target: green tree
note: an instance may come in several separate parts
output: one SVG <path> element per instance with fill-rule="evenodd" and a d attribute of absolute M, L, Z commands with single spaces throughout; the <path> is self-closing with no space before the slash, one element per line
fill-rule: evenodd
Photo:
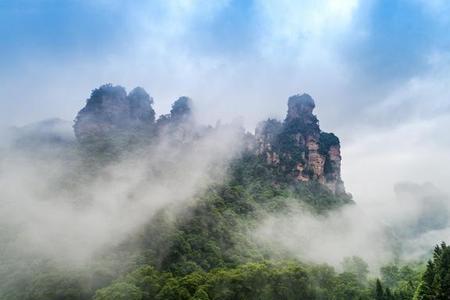
<path fill-rule="evenodd" d="M 124 282 L 118 282 L 105 288 L 99 290 L 95 293 L 94 300 L 142 300 L 142 294 L 139 288 L 132 284 Z"/>
<path fill-rule="evenodd" d="M 368 265 L 362 258 L 355 256 L 351 256 L 353 257 L 345 257 L 342 263 L 343 268 L 344 272 L 352 273 L 356 275 L 363 283 L 367 280 L 367 276 L 369 273 Z"/>
<path fill-rule="evenodd" d="M 333 290 L 335 295 L 334 299 L 341 300 L 356 300 L 361 298 L 365 298 L 365 288 L 363 284 L 356 275 L 352 273 L 344 272 L 337 276 L 335 285 Z"/>
<path fill-rule="evenodd" d="M 385 300 L 383 287 L 382 287 L 381 283 L 379 279 L 376 280 L 375 295 L 375 300 Z"/>
<path fill-rule="evenodd" d="M 434 248 L 432 261 L 428 262 L 426 270 L 418 287 L 414 296 L 414 300 L 446 300 L 450 299 L 450 246 L 447 246 L 444 242 Z"/>

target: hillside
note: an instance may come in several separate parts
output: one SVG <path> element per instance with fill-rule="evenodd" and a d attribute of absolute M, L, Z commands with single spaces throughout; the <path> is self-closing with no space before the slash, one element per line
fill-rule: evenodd
<path fill-rule="evenodd" d="M 53 138 L 40 141 L 44 144 L 58 142 L 50 148 L 60 153 L 65 168 L 52 179 L 52 188 L 59 190 L 57 196 L 44 189 L 43 197 L 60 201 L 71 200 L 70 205 L 80 208 L 81 216 L 88 214 L 90 206 L 103 207 L 103 212 L 115 225 L 114 230 L 105 232 L 109 239 L 98 241 L 93 223 L 100 226 L 103 214 L 92 214 L 99 222 L 86 223 L 82 233 L 95 237 L 95 241 L 86 239 L 97 246 L 75 263 L 67 261 L 64 255 L 44 255 L 16 253 L 7 247 L 3 250 L 2 277 L 7 279 L 0 283 L 0 299 L 137 299 L 408 299 L 416 293 L 416 299 L 446 299 L 449 273 L 448 256 L 449 248 L 444 244 L 436 249 L 434 259 L 436 267 L 430 262 L 422 282 L 423 263 L 407 264 L 397 260 L 380 269 L 381 282 L 370 275 L 367 263 L 355 256 L 344 258 L 340 269 L 303 259 L 257 235 L 260 225 L 269 216 L 288 216 L 299 209 L 319 218 L 356 204 L 346 191 L 341 176 L 341 154 L 339 137 L 320 130 L 318 118 L 312 113 L 316 104 L 309 94 L 295 95 L 288 99 L 286 118 L 282 121 L 271 119 L 261 122 L 253 135 L 237 124 L 209 126 L 199 125 L 194 116 L 194 103 L 189 97 L 181 97 L 175 101 L 169 114 L 155 117 L 152 98 L 140 87 L 128 93 L 120 86 L 104 85 L 94 91 L 75 119 L 74 130 L 76 141 Z M 46 153 L 47 148 L 36 146 L 31 138 L 33 153 Z M 422 298 L 434 288 L 441 298 Z M 27 148 L 26 135 L 21 135 L 20 147 Z M 86 243 L 70 246 L 89 249 L 92 245 Z M 56 157 L 43 158 L 44 165 Z M 393 237 L 392 248 L 398 246 Z M 34 163 L 41 158 L 33 156 Z M 434 276 L 437 267 L 440 273 Z"/>

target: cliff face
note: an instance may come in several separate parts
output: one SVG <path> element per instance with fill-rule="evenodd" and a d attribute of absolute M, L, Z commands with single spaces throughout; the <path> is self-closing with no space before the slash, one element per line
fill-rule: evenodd
<path fill-rule="evenodd" d="M 74 126 L 75 135 L 79 143 L 91 151 L 107 153 L 119 153 L 123 150 L 130 149 L 130 145 L 147 144 L 155 140 L 163 139 L 174 144 L 188 143 L 194 140 L 205 131 L 195 123 L 192 113 L 192 100 L 187 97 L 181 97 L 175 101 L 169 114 L 161 115 L 155 123 L 155 113 L 152 107 L 153 99 L 141 88 L 136 88 L 127 95 L 125 89 L 119 86 L 104 85 L 93 91 L 85 106 L 77 115 Z M 291 96 L 288 100 L 288 109 L 286 117 L 283 122 L 272 119 L 260 123 L 256 130 L 255 136 L 256 142 L 256 155 L 264 158 L 266 165 L 273 169 L 280 175 L 301 182 L 316 181 L 327 187 L 335 194 L 345 194 L 344 186 L 340 174 L 341 161 L 340 146 L 339 140 L 334 134 L 321 131 L 317 117 L 313 113 L 315 106 L 314 100 L 307 94 Z M 253 152 L 253 142 L 249 142 L 249 150 Z M 253 140 L 251 133 L 249 140 Z"/>
<path fill-rule="evenodd" d="M 193 139 L 195 135 L 195 124 L 192 114 L 192 100 L 187 97 L 181 97 L 173 103 L 170 114 L 162 115 L 155 122 L 155 112 L 152 107 L 153 100 L 144 89 L 137 87 L 127 94 L 123 87 L 108 84 L 95 89 L 86 103 L 85 107 L 81 109 L 75 119 L 74 130 L 78 142 L 89 152 L 119 154 L 124 150 L 129 150 L 138 145 L 145 145 L 162 138 L 175 143 L 187 142 Z"/>
<path fill-rule="evenodd" d="M 277 169 L 282 173 L 298 181 L 317 181 L 326 186 L 335 194 L 343 194 L 345 191 L 340 172 L 341 160 L 339 139 L 334 134 L 322 132 L 320 129 L 318 120 L 313 113 L 315 106 L 314 100 L 307 94 L 291 96 L 288 101 L 288 111 L 284 123 L 271 119 L 261 123 L 256 130 L 257 150 L 257 154 L 263 157 L 269 165 Z"/>
<path fill-rule="evenodd" d="M 104 85 L 92 92 L 91 97 L 87 100 L 86 105 L 78 114 L 75 120 L 74 129 L 75 135 L 78 141 L 85 145 L 95 145 L 99 149 L 106 147 L 118 147 L 139 142 L 147 139 L 151 137 L 154 130 L 155 112 L 151 106 L 153 99 L 146 93 L 144 89 L 138 87 L 132 90 L 128 95 L 123 87 L 108 85 Z"/>

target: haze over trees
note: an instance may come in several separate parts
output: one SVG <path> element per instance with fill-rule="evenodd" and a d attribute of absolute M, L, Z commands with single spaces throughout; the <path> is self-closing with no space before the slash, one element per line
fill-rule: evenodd
<path fill-rule="evenodd" d="M 169 113 L 158 117 L 152 107 L 153 99 L 139 86 L 127 94 L 123 87 L 108 84 L 95 89 L 76 117 L 74 127 L 75 139 L 60 138 L 57 131 L 22 130 L 11 145 L 3 150 L 2 167 L 12 171 L 2 175 L 1 181 L 14 187 L 14 194 L 6 186 L 1 195 L 14 201 L 1 223 L 0 278 L 0 299 L 92 299 L 96 300 L 199 299 L 332 299 L 337 300 L 450 299 L 450 247 L 443 243 L 435 248 L 430 261 L 403 259 L 403 230 L 377 223 L 385 239 L 386 249 L 392 259 L 374 267 L 357 255 L 343 257 L 339 265 L 331 265 L 309 259 L 311 255 L 296 255 L 307 251 L 333 254 L 342 250 L 327 246 L 327 240 L 313 249 L 308 248 L 308 238 L 325 236 L 317 224 L 325 224 L 329 230 L 343 214 L 336 214 L 356 207 L 357 203 L 345 189 L 341 174 L 340 139 L 334 134 L 321 131 L 317 117 L 313 112 L 316 104 L 309 94 L 294 95 L 288 99 L 288 111 L 284 121 L 269 119 L 260 123 L 253 135 L 237 124 L 207 126 L 198 124 L 194 118 L 195 105 L 189 97 L 181 97 L 175 101 Z M 264 235 L 264 225 L 276 218 L 288 219 L 292 216 L 311 221 L 313 230 L 300 233 L 307 238 L 299 240 L 284 236 L 280 230 Z M 435 227 L 425 214 L 415 232 Z M 273 240 L 273 235 L 284 239 L 296 249 L 294 253 Z M 355 243 L 347 246 L 357 254 L 360 250 Z M 290 228 L 294 237 L 299 228 Z M 18 183 L 15 172 L 23 177 Z M 444 213 L 438 224 L 446 221 Z"/>

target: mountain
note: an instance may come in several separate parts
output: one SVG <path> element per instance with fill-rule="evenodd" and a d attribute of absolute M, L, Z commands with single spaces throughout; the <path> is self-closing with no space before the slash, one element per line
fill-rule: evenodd
<path fill-rule="evenodd" d="M 445 245 L 436 251 L 435 263 L 430 263 L 425 277 L 421 278 L 424 267 L 420 264 L 406 264 L 396 261 L 380 269 L 381 281 L 370 277 L 367 263 L 359 257 L 344 257 L 341 269 L 304 260 L 300 254 L 308 248 L 308 239 L 293 242 L 297 251 L 291 252 L 264 236 L 260 227 L 275 217 L 280 219 L 293 217 L 325 220 L 332 213 L 344 218 L 339 212 L 355 205 L 350 194 L 346 193 L 341 175 L 340 141 L 336 135 L 322 131 L 314 114 L 315 102 L 307 93 L 288 98 L 286 118 L 282 121 L 269 119 L 258 124 L 254 134 L 233 125 L 200 126 L 195 119 L 193 100 L 184 96 L 174 102 L 169 113 L 156 118 L 152 99 L 143 88 L 135 88 L 128 94 L 123 87 L 108 84 L 95 89 L 76 117 L 73 128 L 76 139 L 63 143 L 65 147 L 54 147 L 54 128 L 59 122 L 46 122 L 22 131 L 25 143 L 35 138 L 61 152 L 51 152 L 43 164 L 48 167 L 46 173 L 38 172 L 40 179 L 50 174 L 53 181 L 40 185 L 51 188 L 38 190 L 32 195 L 50 207 L 59 220 L 69 217 L 69 222 L 56 230 L 70 253 L 89 253 L 88 258 L 74 265 L 65 253 L 57 252 L 59 256 L 41 256 L 27 248 L 24 255 L 11 241 L 19 229 L 1 229 L 10 234 L 0 235 L 5 246 L 0 253 L 0 281 L 0 299 L 53 300 L 131 300 L 246 299 L 397 300 L 412 299 L 415 293 L 423 299 L 439 299 L 426 297 L 433 286 L 439 284 L 439 293 L 446 288 L 448 249 Z M 314 250 L 323 253 L 340 252 L 325 241 Z M 79 243 L 74 239 L 81 228 L 88 243 Z M 52 240 L 42 248 L 52 248 L 62 241 Z M 63 172 L 53 171 L 50 162 L 54 160 Z M 321 235 L 314 225 L 307 236 Z M 115 228 L 97 235 L 97 228 L 106 229 Z M 275 230 L 265 235 L 283 234 Z M 82 252 L 93 246 L 95 251 Z M 29 162 L 36 164 L 34 156 Z M 439 275 L 435 266 L 439 265 Z"/>
<path fill-rule="evenodd" d="M 288 108 L 287 115 L 283 123 L 276 120 L 270 119 L 264 122 L 260 123 L 256 131 L 256 138 L 258 142 L 257 153 L 266 158 L 266 162 L 270 165 L 276 168 L 285 175 L 293 178 L 298 181 L 304 182 L 311 181 L 317 181 L 329 188 L 333 193 L 340 194 L 345 194 L 345 190 L 343 182 L 341 178 L 341 164 L 340 143 L 338 138 L 332 133 L 327 133 L 320 130 L 318 118 L 312 113 L 315 107 L 315 101 L 307 94 L 291 96 L 288 100 Z"/>
<path fill-rule="evenodd" d="M 91 96 L 76 117 L 74 127 L 75 134 L 80 144 L 103 151 L 123 149 L 135 144 L 150 144 L 158 140 L 157 137 L 169 138 L 181 141 L 185 141 L 205 133 L 206 129 L 196 124 L 192 114 L 192 100 L 184 96 L 175 101 L 169 114 L 161 115 L 155 123 L 155 113 L 152 107 L 153 100 L 144 89 L 138 87 L 134 89 L 127 95 L 123 87 L 106 84 L 92 91 Z M 321 132 L 317 118 L 313 113 L 315 102 L 308 94 L 290 96 L 288 100 L 288 109 L 286 117 L 283 122 L 271 119 L 260 123 L 255 131 L 255 135 L 248 134 L 241 138 L 253 145 L 251 153 L 265 160 L 266 167 L 277 173 L 282 180 L 287 180 L 291 179 L 300 182 L 317 182 L 327 188 L 333 193 L 339 195 L 347 195 L 341 177 L 341 162 L 340 143 L 338 137 L 331 133 Z"/>
<path fill-rule="evenodd" d="M 44 151 L 57 148 L 72 147 L 74 146 L 75 138 L 71 127 L 71 122 L 55 118 L 53 118 L 19 127 L 13 127 L 8 130 L 9 142 L 10 146 L 14 147 L 15 149 L 29 152 Z"/>
<path fill-rule="evenodd" d="M 142 140 L 150 139 L 154 132 L 155 113 L 152 107 L 153 99 L 148 95 L 144 89 L 138 87 L 132 90 L 128 95 L 123 87 L 107 84 L 93 90 L 89 99 L 87 99 L 85 107 L 79 112 L 75 119 L 74 128 L 75 135 L 80 144 L 91 148 L 95 148 L 100 151 L 103 149 L 117 150 L 127 145 L 138 143 Z"/>

